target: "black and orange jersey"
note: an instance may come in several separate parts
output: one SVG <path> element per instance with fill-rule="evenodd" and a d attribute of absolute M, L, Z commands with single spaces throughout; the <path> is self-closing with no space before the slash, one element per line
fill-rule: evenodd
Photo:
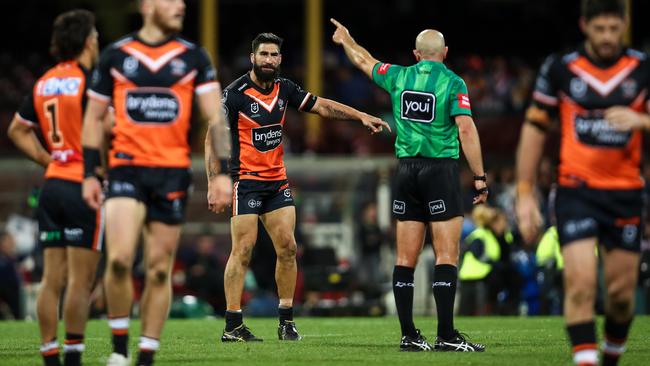
<path fill-rule="evenodd" d="M 206 52 L 196 45 L 177 36 L 172 37 L 158 44 L 149 44 L 138 38 L 137 34 L 132 34 L 112 44 L 102 53 L 98 66 L 93 74 L 92 83 L 88 91 L 88 97 L 108 102 L 112 100 L 115 110 L 115 122 L 109 158 L 109 167 L 129 165 L 151 167 L 184 168 L 190 165 L 189 131 L 194 93 L 200 94 L 217 88 L 216 73 Z"/>
<path fill-rule="evenodd" d="M 639 112 L 650 112 L 650 62 L 644 53 L 626 48 L 619 58 L 607 64 L 598 63 L 590 58 L 584 48 L 580 47 L 575 51 L 567 54 L 549 56 L 541 67 L 533 95 L 533 103 L 527 113 L 527 119 L 540 124 L 549 123 L 552 116 L 558 116 L 560 121 L 561 137 L 558 173 L 558 182 L 561 186 L 570 187 L 584 186 L 596 189 L 639 189 L 644 184 L 640 174 L 642 147 L 642 131 L 618 131 L 604 117 L 605 109 L 614 106 L 627 106 Z"/>
<path fill-rule="evenodd" d="M 285 78 L 278 78 L 274 80 L 272 87 L 266 90 L 255 84 L 247 73 L 235 81 L 223 91 L 223 105 L 231 128 L 232 150 L 230 165 L 231 174 L 235 180 L 243 179 L 266 180 L 282 180 L 287 178 L 283 158 L 283 147 L 282 143 L 286 112 L 288 105 L 306 113 L 314 106 L 317 97 L 305 91 L 295 83 Z"/>
<path fill-rule="evenodd" d="M 17 120 L 35 128 L 39 126 L 52 159 L 46 170 L 45 177 L 62 179 L 81 183 L 83 179 L 83 168 L 81 142 L 83 111 L 85 107 L 86 81 L 90 73 L 75 61 L 69 61 L 60 63 L 50 69 L 42 76 L 36 82 L 31 95 L 27 97 L 17 113 Z"/>

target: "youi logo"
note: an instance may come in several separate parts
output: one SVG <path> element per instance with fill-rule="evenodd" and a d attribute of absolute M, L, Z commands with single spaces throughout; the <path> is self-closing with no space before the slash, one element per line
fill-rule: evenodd
<path fill-rule="evenodd" d="M 401 119 L 406 120 L 423 123 L 431 123 L 435 117 L 435 108 L 436 98 L 434 94 L 430 93 L 406 90 L 401 93 Z"/>

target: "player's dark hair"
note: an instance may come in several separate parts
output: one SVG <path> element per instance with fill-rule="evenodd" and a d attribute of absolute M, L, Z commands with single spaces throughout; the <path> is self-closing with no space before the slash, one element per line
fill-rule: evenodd
<path fill-rule="evenodd" d="M 90 11 L 78 9 L 66 12 L 57 17 L 54 22 L 50 46 L 50 52 L 57 61 L 65 61 L 74 59 L 80 55 L 84 48 L 86 40 L 93 30 L 95 26 L 95 16 Z"/>
<path fill-rule="evenodd" d="M 583 17 L 588 21 L 595 17 L 603 15 L 614 15 L 625 19 L 626 13 L 626 8 L 624 0 L 583 0 L 581 12 Z"/>
<path fill-rule="evenodd" d="M 280 50 L 283 42 L 283 39 L 276 35 L 272 33 L 260 33 L 253 39 L 252 44 L 252 51 L 254 54 L 257 50 L 260 44 L 267 43 L 271 43 L 277 45 Z"/>

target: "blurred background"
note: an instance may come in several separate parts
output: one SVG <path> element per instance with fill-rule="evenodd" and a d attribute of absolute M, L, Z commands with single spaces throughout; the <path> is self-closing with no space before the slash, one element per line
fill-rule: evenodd
<path fill-rule="evenodd" d="M 207 48 L 218 68 L 218 78 L 224 87 L 249 70 L 250 41 L 260 32 L 273 32 L 284 38 L 282 74 L 315 93 L 379 116 L 393 125 L 389 96 L 350 64 L 341 49 L 330 42 L 333 28 L 328 19 L 332 16 L 347 26 L 355 39 L 381 61 L 405 65 L 412 64 L 415 35 L 427 27 L 443 31 L 450 51 L 446 64 L 467 82 L 489 176 L 491 212 L 471 212 L 471 173 L 465 168 L 462 173 L 466 205 L 464 238 L 480 223 L 505 238 L 512 231 L 512 242 L 488 278 L 461 284 L 458 312 L 469 315 L 488 314 L 532 315 L 561 313 L 561 258 L 556 257 L 557 241 L 551 228 L 537 246 L 522 246 L 517 239 L 513 217 L 514 151 L 538 67 L 548 54 L 572 49 L 583 40 L 578 25 L 580 0 L 463 0 L 449 1 L 403 0 L 347 1 L 335 0 L 188 0 L 183 35 Z M 394 312 L 390 279 L 394 258 L 394 225 L 390 217 L 390 180 L 396 161 L 392 154 L 394 135 L 386 133 L 374 137 L 351 121 L 322 120 L 290 110 L 287 114 L 284 145 L 290 181 L 297 202 L 300 273 L 296 298 L 303 315 L 381 315 Z M 34 318 L 34 299 L 40 278 L 41 259 L 36 240 L 37 227 L 33 219 L 43 170 L 20 155 L 5 134 L 15 111 L 40 75 L 54 63 L 48 52 L 52 21 L 60 12 L 81 7 L 95 12 L 102 47 L 137 28 L 142 24 L 134 0 L 26 0 L 4 3 L 0 18 L 0 157 L 0 319 Z M 223 270 L 230 249 L 229 216 L 209 213 L 205 200 L 206 190 L 202 158 L 204 126 L 196 120 L 191 137 L 194 148 L 194 189 L 174 271 L 175 303 L 171 316 L 188 317 L 220 314 L 224 311 Z M 250 315 L 275 315 L 274 253 L 268 237 L 262 230 L 247 279 L 244 302 Z M 649 1 L 628 0 L 631 24 L 626 40 L 630 46 L 650 52 Z M 550 132 L 546 157 L 540 167 L 540 198 L 543 208 L 554 179 L 558 140 L 556 131 Z M 638 312 L 650 313 L 650 244 L 645 240 L 638 294 Z M 416 314 L 433 314 L 435 306 L 429 285 L 416 287 Z M 427 243 L 416 275 L 421 284 L 428 283 L 434 263 L 433 251 Z M 94 293 L 93 314 L 100 317 L 106 313 L 100 280 Z M 140 263 L 136 263 L 136 288 L 141 291 Z M 472 249 L 472 242 L 462 242 L 463 253 Z M 650 177 L 650 165 L 644 164 L 644 173 Z"/>

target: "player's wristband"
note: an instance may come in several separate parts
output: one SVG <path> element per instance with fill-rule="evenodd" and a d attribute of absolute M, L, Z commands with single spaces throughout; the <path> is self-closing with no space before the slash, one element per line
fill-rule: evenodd
<path fill-rule="evenodd" d="M 475 193 L 478 195 L 480 195 L 484 193 L 488 193 L 489 191 L 488 187 L 487 186 L 479 189 L 474 189 Z"/>
<path fill-rule="evenodd" d="M 480 181 L 487 182 L 487 174 L 485 173 L 482 175 L 474 175 L 473 178 L 474 181 Z"/>
<path fill-rule="evenodd" d="M 99 150 L 93 148 L 83 147 L 84 174 L 84 178 L 93 177 L 97 177 L 96 168 L 101 165 L 101 160 Z"/>
<path fill-rule="evenodd" d="M 228 165 L 229 159 L 225 158 L 221 158 L 220 160 L 219 158 L 220 169 L 220 173 L 218 174 L 229 174 L 229 169 Z"/>

